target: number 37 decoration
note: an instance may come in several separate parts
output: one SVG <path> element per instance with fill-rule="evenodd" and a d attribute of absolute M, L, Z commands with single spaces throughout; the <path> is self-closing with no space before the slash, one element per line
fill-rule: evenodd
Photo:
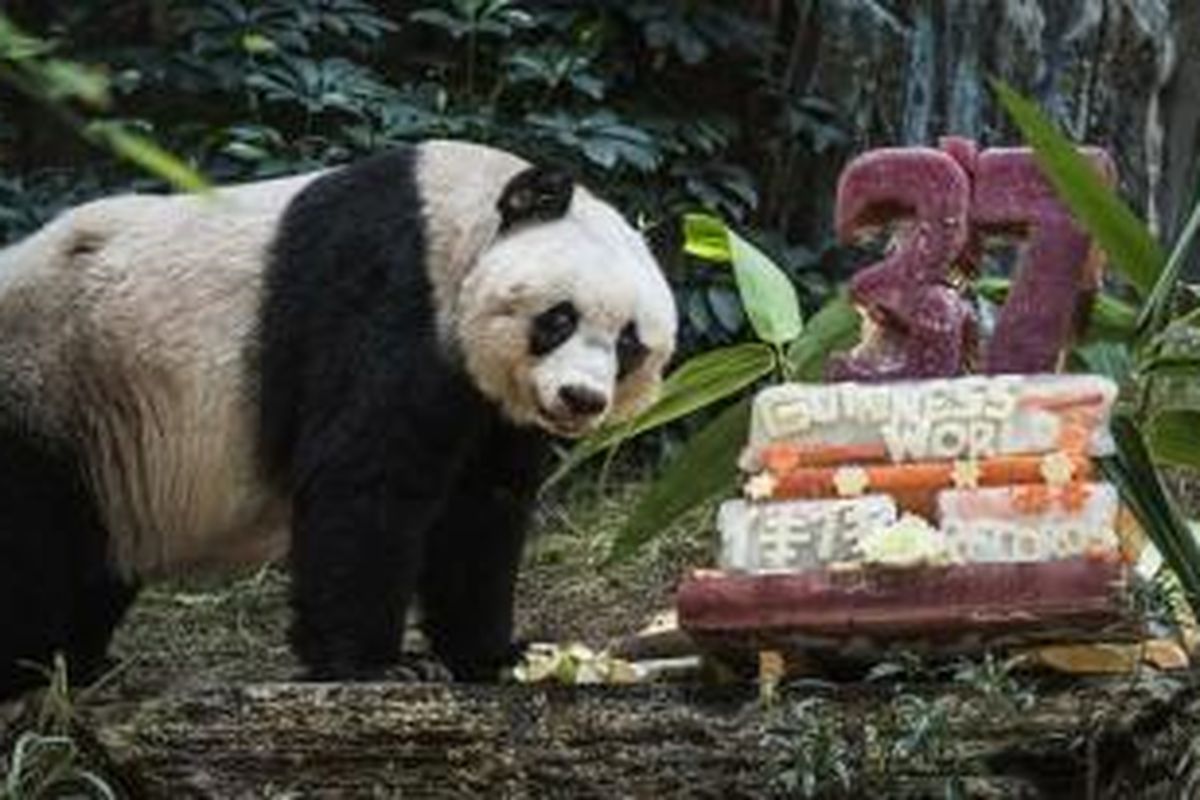
<path fill-rule="evenodd" d="M 862 346 L 830 362 L 831 379 L 877 381 L 900 378 L 943 377 L 974 370 L 985 374 L 1053 372 L 1059 365 L 1102 278 L 1103 256 L 1054 195 L 1028 148 L 979 149 L 971 139 L 945 138 L 937 147 L 888 148 L 867 152 L 847 165 L 839 180 L 835 231 L 843 243 L 887 227 L 893 232 L 890 247 L 882 259 L 859 270 L 851 281 L 851 297 L 865 316 Z M 1017 244 L 1011 289 L 986 342 L 982 342 L 975 307 L 957 287 L 978 272 L 985 251 L 997 241 Z M 1115 166 L 1105 151 L 1091 147 L 1080 150 L 1110 185 L 1116 181 Z"/>

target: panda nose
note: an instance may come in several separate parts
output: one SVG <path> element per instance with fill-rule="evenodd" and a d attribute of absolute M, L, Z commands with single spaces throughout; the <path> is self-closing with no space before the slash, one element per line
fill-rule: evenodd
<path fill-rule="evenodd" d="M 607 406 L 607 398 L 598 391 L 581 386 L 568 385 L 560 388 L 559 393 L 560 400 L 572 414 L 579 416 L 594 416 L 604 411 Z"/>

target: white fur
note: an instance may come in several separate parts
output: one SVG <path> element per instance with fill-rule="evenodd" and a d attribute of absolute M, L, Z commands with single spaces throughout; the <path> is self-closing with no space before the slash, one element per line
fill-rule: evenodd
<path fill-rule="evenodd" d="M 500 219 L 496 207 L 499 189 L 530 164 L 507 152 L 464 142 L 434 141 L 422 146 L 417 174 L 424 196 L 431 278 L 441 337 L 463 354 L 471 377 L 516 423 L 541 425 L 560 435 L 581 435 L 607 421 L 628 417 L 647 406 L 656 396 L 662 369 L 673 351 L 677 314 L 670 289 L 641 237 L 613 208 L 577 186 L 567 215 L 561 220 L 528 226 L 498 237 Z M 572 301 L 583 315 L 579 331 L 570 341 L 539 360 L 528 355 L 529 324 L 533 316 L 563 298 Z M 622 325 L 634 318 L 650 354 L 641 368 L 617 385 L 615 344 Z M 609 400 L 609 412 L 574 422 L 560 405 L 559 388 L 572 383 L 598 392 Z"/>
<path fill-rule="evenodd" d="M 113 538 L 115 562 L 125 571 L 149 578 L 180 567 L 218 565 L 264 559 L 279 552 L 284 542 L 285 505 L 265 486 L 254 449 L 254 391 L 247 378 L 266 247 L 288 200 L 314 175 L 229 188 L 206 196 L 120 197 L 97 201 L 67 212 L 38 233 L 0 255 L 0 371 L 23 390 L 16 411 L 41 426 L 83 442 L 87 470 Z"/>
<path fill-rule="evenodd" d="M 662 368 L 672 353 L 676 327 L 676 312 L 670 289 L 640 236 L 612 208 L 578 187 L 564 219 L 517 229 L 480 254 L 477 265 L 465 278 L 457 305 L 458 336 L 471 374 L 484 392 L 499 400 L 511 418 L 520 423 L 539 424 L 561 434 L 577 435 L 611 420 L 626 418 L 647 406 L 655 397 Z M 572 301 L 581 315 L 575 336 L 545 357 L 535 358 L 528 353 L 529 324 L 534 316 L 561 301 Z M 609 413 L 566 424 L 558 390 L 569 384 L 584 385 L 608 399 Z M 617 384 L 616 341 L 622 327 L 634 320 L 642 340 L 650 352 L 643 366 Z"/>

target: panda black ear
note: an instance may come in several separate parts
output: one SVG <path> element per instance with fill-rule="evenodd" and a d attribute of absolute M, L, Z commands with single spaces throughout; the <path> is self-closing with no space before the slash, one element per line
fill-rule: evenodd
<path fill-rule="evenodd" d="M 500 232 L 504 232 L 517 224 L 527 221 L 548 221 L 564 217 L 570 204 L 575 182 L 568 173 L 560 169 L 534 166 L 526 169 L 511 178 L 505 187 L 497 203 L 497 209 L 501 218 Z"/>

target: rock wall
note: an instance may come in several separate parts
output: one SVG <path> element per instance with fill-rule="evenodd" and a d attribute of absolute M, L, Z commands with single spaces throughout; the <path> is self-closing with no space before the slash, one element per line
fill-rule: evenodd
<path fill-rule="evenodd" d="M 1074 138 L 1108 147 L 1118 162 L 1124 194 L 1157 226 L 1169 233 L 1177 230 L 1196 190 L 1200 110 L 1200 3 L 1189 0 L 807 0 L 775 9 L 791 18 L 789 27 L 801 45 L 789 91 L 798 96 L 816 95 L 832 102 L 849 136 L 846 154 L 887 143 L 931 143 L 944 134 L 967 135 L 989 145 L 1013 143 L 1019 139 L 988 91 L 988 77 L 999 77 L 1043 104 Z M 819 157 L 799 166 L 811 177 L 835 177 L 842 160 Z"/>

